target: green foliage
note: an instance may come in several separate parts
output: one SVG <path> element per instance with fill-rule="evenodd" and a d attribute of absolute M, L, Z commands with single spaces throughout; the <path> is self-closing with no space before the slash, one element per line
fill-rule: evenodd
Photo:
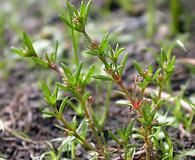
<path fill-rule="evenodd" d="M 75 144 L 80 143 L 85 146 L 85 148 L 95 152 L 99 157 L 103 156 L 105 159 L 109 159 L 111 154 L 109 150 L 104 137 L 103 129 L 109 110 L 109 101 L 112 91 L 112 87 L 108 87 L 104 113 L 98 118 L 92 107 L 94 100 L 96 100 L 88 90 L 87 87 L 89 85 L 91 78 L 97 79 L 103 81 L 110 81 L 115 83 L 120 89 L 119 93 L 125 97 L 116 103 L 128 106 L 131 111 L 132 107 L 139 118 L 135 119 L 131 119 L 127 126 L 121 129 L 116 130 L 117 134 L 113 134 L 110 130 L 109 133 L 110 138 L 114 140 L 119 147 L 123 147 L 123 154 L 120 156 L 125 159 L 133 159 L 135 151 L 138 146 L 130 143 L 133 134 L 137 135 L 140 139 L 144 140 L 145 151 L 147 160 L 152 159 L 153 151 L 154 147 L 162 152 L 162 159 L 173 159 L 173 145 L 170 137 L 164 128 L 168 124 L 165 122 L 162 123 L 158 122 L 158 115 L 157 113 L 166 100 L 162 99 L 162 92 L 166 83 L 170 80 L 170 77 L 174 70 L 176 57 L 171 55 L 172 49 L 172 45 L 167 51 L 161 50 L 157 60 L 159 67 L 154 69 L 150 64 L 146 70 L 136 61 L 132 60 L 138 74 L 134 79 L 134 86 L 132 92 L 129 92 L 123 81 L 122 77 L 128 58 L 128 53 L 124 54 L 125 50 L 124 48 L 120 48 L 118 44 L 113 48 L 110 44 L 108 34 L 105 34 L 104 38 L 99 42 L 91 38 L 86 31 L 85 28 L 91 4 L 91 0 L 86 4 L 82 1 L 79 10 L 67 0 L 66 3 L 70 18 L 67 18 L 65 14 L 60 14 L 61 19 L 72 31 L 73 40 L 75 51 L 77 47 L 75 42 L 74 31 L 76 31 L 83 35 L 87 41 L 88 49 L 86 53 L 99 59 L 102 63 L 105 74 L 95 74 L 95 64 L 93 64 L 85 74 L 83 68 L 85 63 L 81 62 L 79 63 L 77 58 L 75 58 L 76 63 L 75 70 L 65 64 L 58 65 L 57 61 L 58 41 L 56 44 L 54 51 L 50 54 L 45 54 L 44 58 L 39 57 L 35 50 L 29 37 L 25 32 L 23 35 L 23 49 L 12 48 L 13 52 L 23 57 L 29 57 L 37 64 L 45 68 L 49 68 L 57 73 L 61 79 L 60 81 L 55 83 L 54 91 L 52 92 L 44 81 L 42 84 L 42 88 L 45 101 L 53 108 L 50 110 L 44 110 L 44 114 L 48 116 L 57 118 L 63 125 L 64 132 L 68 137 L 65 142 L 66 146 L 71 144 L 72 157 L 74 157 Z M 64 116 L 64 111 L 66 106 L 70 106 L 83 120 L 83 132 L 79 131 L 80 125 L 75 116 L 70 122 Z M 43 153 L 42 157 L 49 155 L 54 159 L 58 160 L 63 149 L 59 149 L 57 155 L 52 148 L 51 152 Z M 90 128 L 91 133 L 95 138 L 96 144 L 92 145 L 86 138 L 86 133 L 88 128 Z M 149 90 L 150 97 L 145 97 L 149 84 L 153 84 L 157 88 L 157 92 L 153 92 Z M 57 102 L 59 98 L 59 91 L 66 92 L 69 96 L 63 97 L 61 104 L 57 107 Z M 158 135 L 161 130 L 164 134 L 166 143 L 163 142 Z M 134 128 L 134 122 L 139 123 L 140 128 Z M 71 99 L 76 99 L 78 103 L 73 103 Z M 137 93 L 136 87 L 140 90 L 140 93 Z"/>
<path fill-rule="evenodd" d="M 20 49 L 12 48 L 12 51 L 17 54 L 23 57 L 37 57 L 37 55 L 34 49 L 31 41 L 29 36 L 24 32 L 23 35 L 23 47 L 24 45 L 23 49 Z"/>

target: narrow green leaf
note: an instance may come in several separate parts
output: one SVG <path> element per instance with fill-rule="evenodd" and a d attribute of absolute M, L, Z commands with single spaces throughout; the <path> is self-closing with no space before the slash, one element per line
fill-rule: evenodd
<path fill-rule="evenodd" d="M 50 95 L 48 104 L 52 105 L 53 108 L 56 104 L 57 98 L 55 96 L 51 96 Z"/>
<path fill-rule="evenodd" d="M 62 114 L 64 111 L 64 109 L 67 103 L 68 97 L 65 97 L 62 102 L 59 109 L 59 113 Z"/>
<path fill-rule="evenodd" d="M 125 136 L 127 139 L 126 139 L 127 141 L 129 137 L 132 131 L 134 123 L 134 119 L 130 121 L 127 127 L 125 132 Z"/>
<path fill-rule="evenodd" d="M 136 69 L 141 76 L 143 72 L 142 69 L 142 68 L 136 60 L 133 60 L 133 63 Z"/>
<path fill-rule="evenodd" d="M 117 137 L 110 131 L 108 131 L 109 136 L 118 144 L 122 144 L 121 143 Z"/>
<path fill-rule="evenodd" d="M 166 130 L 162 127 L 161 128 L 165 136 L 166 142 L 167 142 L 169 147 L 168 154 L 170 159 L 174 158 L 173 157 L 173 145 L 171 140 Z"/>
<path fill-rule="evenodd" d="M 85 14 L 85 6 L 84 1 L 81 1 L 80 12 L 80 17 L 84 18 Z"/>
<path fill-rule="evenodd" d="M 91 6 L 92 0 L 89 0 L 85 8 L 85 16 L 84 23 L 86 23 L 89 13 L 89 12 Z"/>
<path fill-rule="evenodd" d="M 166 71 L 168 72 L 172 72 L 173 71 L 175 67 L 174 67 L 176 59 L 176 55 L 175 57 L 174 55 L 171 61 L 169 61 L 168 66 Z"/>
<path fill-rule="evenodd" d="M 168 62 L 168 59 L 166 55 L 166 54 L 162 48 L 161 49 L 161 56 L 160 54 L 162 63 L 166 62 L 167 60 Z"/>
<path fill-rule="evenodd" d="M 50 90 L 47 84 L 43 81 L 42 83 L 42 87 L 43 93 L 48 95 L 51 96 L 52 95 Z"/>
<path fill-rule="evenodd" d="M 87 100 L 91 94 L 89 93 L 91 92 L 87 92 L 83 95 L 82 99 L 85 101 L 87 101 Z"/>
<path fill-rule="evenodd" d="M 92 65 L 89 69 L 89 70 L 83 82 L 83 85 L 87 85 L 91 77 L 94 73 L 95 69 L 95 65 Z"/>
<path fill-rule="evenodd" d="M 29 56 L 33 56 L 37 57 L 37 55 L 34 49 L 31 41 L 29 36 L 24 32 L 23 33 L 23 39 L 24 43 L 27 47 L 29 51 L 28 55 L 29 53 Z"/>
<path fill-rule="evenodd" d="M 57 99 L 58 92 L 59 88 L 57 85 L 54 90 L 53 96 Z"/>
<path fill-rule="evenodd" d="M 72 102 L 73 101 L 67 100 L 67 102 L 70 108 L 71 107 L 73 110 L 74 111 L 80 116 L 83 117 L 83 111 L 81 105 L 77 105 Z"/>
<path fill-rule="evenodd" d="M 153 77 L 153 80 L 156 80 L 161 71 L 162 71 L 160 67 L 155 73 Z"/>
<path fill-rule="evenodd" d="M 92 77 L 96 79 L 102 80 L 105 81 L 113 81 L 113 79 L 109 77 L 102 75 L 93 75 Z"/>
<path fill-rule="evenodd" d="M 76 120 L 76 116 L 74 116 L 71 123 L 71 128 L 74 130 L 76 130 L 78 125 L 78 121 Z"/>
<path fill-rule="evenodd" d="M 44 99 L 46 102 L 46 103 L 51 105 L 50 96 L 48 94 L 44 94 Z"/>
<path fill-rule="evenodd" d="M 21 50 L 14 47 L 12 47 L 11 50 L 12 52 L 19 55 L 20 56 L 25 57 L 25 53 Z"/>
<path fill-rule="evenodd" d="M 77 9 L 67 0 L 65 2 L 70 11 L 72 11 L 77 15 L 75 16 L 79 17 L 79 13 Z M 70 12 L 70 14 L 71 14 L 71 13 Z M 72 14 L 72 16 L 73 16 L 73 15 Z"/>
<path fill-rule="evenodd" d="M 115 51 L 115 56 L 118 60 L 118 58 L 125 50 L 125 48 L 120 48 L 119 51 L 118 49 L 116 53 Z"/>
<path fill-rule="evenodd" d="M 128 53 L 126 53 L 121 63 L 122 65 L 122 66 L 119 71 L 120 76 L 122 76 L 122 74 L 124 70 L 126 63 L 128 59 Z"/>
<path fill-rule="evenodd" d="M 45 61 L 40 59 L 41 58 L 36 57 L 32 57 L 32 60 L 37 64 L 43 67 L 44 68 L 48 68 L 49 66 L 48 62 Z"/>
<path fill-rule="evenodd" d="M 64 65 L 66 64 L 61 63 L 61 67 L 63 68 L 65 75 L 66 73 L 66 75 L 68 79 L 71 75 L 72 77 L 72 73 L 71 70 L 67 67 L 69 66 Z"/>
<path fill-rule="evenodd" d="M 53 112 L 45 111 L 41 112 L 47 116 L 52 117 L 56 117 L 56 114 Z"/>
<path fill-rule="evenodd" d="M 149 66 L 149 70 L 148 68 L 149 73 L 151 73 L 152 75 L 153 71 L 153 65 L 151 63 Z"/>
<path fill-rule="evenodd" d="M 125 137 L 123 131 L 119 129 L 116 129 L 116 131 L 122 140 L 125 141 Z"/>
<path fill-rule="evenodd" d="M 68 27 L 73 28 L 72 24 L 69 22 L 63 14 L 59 14 L 59 17 Z"/>
<path fill-rule="evenodd" d="M 83 63 L 82 62 L 78 65 L 77 70 L 75 76 L 76 80 L 76 84 L 78 81 L 80 76 Z"/>
<path fill-rule="evenodd" d="M 62 84 L 58 82 L 55 84 L 61 89 L 64 91 L 69 91 L 69 89 L 65 86 Z"/>
<path fill-rule="evenodd" d="M 129 160 L 133 159 L 135 152 L 135 147 L 131 148 L 128 150 L 127 157 Z"/>
<path fill-rule="evenodd" d="M 90 55 L 95 56 L 97 55 L 96 52 L 92 51 L 88 50 L 90 51 L 86 51 L 85 53 Z"/>
<path fill-rule="evenodd" d="M 51 54 L 51 58 L 50 58 L 52 62 L 56 62 L 57 57 L 58 45 L 58 40 L 56 43 L 54 52 Z"/>
<path fill-rule="evenodd" d="M 107 32 L 103 39 L 101 43 L 100 42 L 99 52 L 101 56 L 107 47 L 108 45 L 108 34 Z"/>

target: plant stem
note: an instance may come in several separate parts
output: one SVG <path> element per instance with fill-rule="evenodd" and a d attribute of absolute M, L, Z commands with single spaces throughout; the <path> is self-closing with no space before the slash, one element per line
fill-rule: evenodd
<path fill-rule="evenodd" d="M 180 1 L 178 0 L 170 0 L 170 4 L 171 16 L 171 26 L 172 34 L 174 35 L 178 33 L 179 31 L 180 24 L 179 19 L 181 9 L 180 6 Z"/>
<path fill-rule="evenodd" d="M 155 31 L 155 1 L 153 0 L 148 0 L 147 5 L 147 34 L 148 38 L 153 38 Z"/>
<path fill-rule="evenodd" d="M 159 101 L 161 98 L 162 93 L 163 89 L 162 84 L 159 86 L 158 99 Z M 158 103 L 154 108 L 155 113 L 160 107 L 160 105 Z"/>
<path fill-rule="evenodd" d="M 74 130 L 72 129 L 69 123 L 65 120 L 63 116 L 60 116 L 59 119 L 70 132 L 73 132 L 73 136 L 77 138 L 78 140 L 82 142 L 82 144 L 88 148 L 89 149 L 94 151 L 99 152 L 98 150 L 89 143 L 83 138 Z"/>
<path fill-rule="evenodd" d="M 78 42 L 77 38 L 73 29 L 71 29 L 71 32 L 73 40 L 74 56 L 75 62 L 78 67 L 79 62 L 78 51 L 77 45 L 78 47 Z"/>
<path fill-rule="evenodd" d="M 124 85 L 122 81 L 122 80 L 118 83 L 117 83 L 123 92 L 123 94 L 124 92 L 126 96 L 131 103 L 133 102 L 133 99 Z"/>
<path fill-rule="evenodd" d="M 105 108 L 104 111 L 102 118 L 100 121 L 100 126 L 102 130 L 104 127 L 105 122 L 108 116 L 108 114 L 110 103 L 110 99 L 112 87 L 112 82 L 108 85 L 106 98 L 105 102 L 104 107 Z"/>
<path fill-rule="evenodd" d="M 75 32 L 73 28 L 71 28 L 71 33 L 73 45 L 74 53 L 74 57 L 76 65 L 78 66 L 79 62 L 78 51 L 78 46 L 77 48 L 78 44 L 78 41 L 75 35 Z M 72 25 L 73 27 L 72 16 L 71 14 L 72 12 L 68 6 L 69 13 L 71 26 Z M 66 1 L 69 2 L 69 0 Z"/>
<path fill-rule="evenodd" d="M 152 131 L 151 128 L 151 127 L 147 128 L 146 128 L 144 132 L 145 132 L 144 135 L 144 139 L 146 147 L 145 148 L 146 156 L 146 160 L 151 160 L 153 156 L 152 157 L 153 153 L 153 146 L 151 140 L 152 139 L 148 136 L 150 136 Z"/>
<path fill-rule="evenodd" d="M 83 33 L 83 34 L 90 44 L 92 43 L 92 39 L 91 38 L 87 33 L 85 29 L 84 29 L 82 33 Z"/>
<path fill-rule="evenodd" d="M 123 92 L 128 100 L 132 103 L 134 101 L 132 97 L 129 93 L 122 81 L 122 78 L 117 74 L 113 72 L 115 71 L 111 70 L 110 71 L 109 65 L 105 58 L 102 56 L 98 56 L 98 57 L 102 62 L 105 66 L 105 67 L 108 72 L 113 78 L 114 79 L 116 84 L 120 87 Z M 82 31 L 84 32 L 82 32 L 84 36 L 85 36 L 89 43 L 92 43 L 93 41 L 91 37 L 89 36 L 85 30 Z M 117 77 L 117 81 L 116 79 Z"/>
<path fill-rule="evenodd" d="M 81 103 L 84 110 L 85 116 L 86 117 L 88 122 L 93 134 L 94 134 L 99 147 L 102 154 L 103 156 L 104 154 L 103 155 L 104 152 L 104 148 L 100 138 L 99 137 L 97 132 L 94 126 L 94 124 L 90 115 L 84 101 L 82 99 Z"/>

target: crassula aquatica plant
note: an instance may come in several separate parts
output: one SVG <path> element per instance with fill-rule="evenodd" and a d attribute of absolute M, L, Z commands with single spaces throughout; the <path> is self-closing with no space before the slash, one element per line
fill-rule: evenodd
<path fill-rule="evenodd" d="M 121 129 L 117 129 L 115 133 L 109 131 L 109 137 L 114 140 L 119 147 L 116 151 L 119 153 L 118 157 L 122 159 L 128 160 L 132 159 L 136 153 L 136 149 L 143 151 L 139 153 L 145 155 L 147 160 L 154 159 L 155 154 L 159 154 L 162 159 L 171 159 L 173 156 L 173 145 L 165 129 L 166 123 L 159 123 L 157 119 L 158 117 L 157 113 L 158 111 L 166 100 L 162 98 L 162 92 L 174 69 L 175 60 L 175 56 L 171 56 L 171 51 L 166 52 L 162 49 L 157 59 L 158 65 L 157 69 L 152 66 L 154 65 L 149 65 L 147 69 L 143 69 L 137 61 L 133 60 L 129 62 L 128 53 L 124 54 L 125 50 L 117 45 L 113 48 L 110 44 L 108 38 L 108 34 L 105 35 L 101 42 L 98 42 L 89 35 L 86 30 L 86 24 L 91 4 L 91 0 L 87 3 L 81 2 L 80 9 L 78 9 L 67 0 L 65 1 L 69 15 L 63 13 L 59 15 L 60 18 L 65 25 L 69 27 L 72 35 L 75 51 L 78 46 L 75 39 L 75 32 L 79 33 L 87 40 L 85 41 L 87 49 L 86 54 L 96 57 L 102 64 L 102 66 L 98 66 L 92 65 L 85 74 L 82 69 L 84 64 L 79 62 L 77 53 L 75 52 L 75 63 L 76 68 L 73 73 L 72 68 L 63 63 L 59 64 L 56 62 L 57 58 L 58 42 L 52 54 L 45 54 L 45 57 L 41 57 L 36 52 L 29 37 L 26 33 L 23 33 L 23 49 L 12 48 L 13 52 L 23 57 L 28 57 L 34 61 L 37 64 L 45 68 L 49 68 L 55 72 L 61 77 L 61 81 L 56 82 L 54 91 L 52 92 L 44 81 L 42 84 L 43 93 L 47 103 L 52 107 L 52 111 L 45 111 L 43 113 L 56 118 L 63 123 L 65 135 L 76 138 L 77 142 L 82 144 L 87 150 L 94 151 L 99 159 L 112 159 L 113 152 L 105 142 L 105 138 L 103 135 L 102 125 L 98 123 L 94 116 L 95 113 L 92 107 L 95 99 L 87 88 L 92 78 L 98 79 L 102 81 L 112 81 L 118 88 L 118 93 L 123 95 L 124 99 L 117 102 L 123 104 L 130 108 L 129 115 L 132 109 L 137 114 L 137 118 L 131 118 L 127 126 Z M 66 119 L 64 115 L 65 106 L 69 103 L 70 99 L 76 99 L 82 110 L 82 115 L 83 119 L 80 126 L 74 117 L 71 122 Z M 137 74 L 134 78 L 134 83 L 131 91 L 127 89 L 127 85 L 125 84 L 122 78 L 126 64 L 127 63 L 133 63 L 137 71 Z M 95 144 L 87 140 L 86 134 L 81 131 L 83 121 L 84 121 L 87 125 L 94 138 Z M 131 138 L 135 136 L 143 140 L 143 147 L 139 149 L 136 144 L 130 144 Z M 70 96 L 63 97 L 63 100 L 59 106 L 56 105 L 59 95 L 59 90 L 69 94 Z M 105 74 L 95 75 L 95 67 L 103 67 Z M 152 84 L 156 86 L 156 92 L 152 91 L 148 93 L 147 87 Z M 159 133 L 160 131 L 164 133 L 165 140 L 167 145 L 159 138 Z M 139 127 L 134 126 L 135 121 Z"/>

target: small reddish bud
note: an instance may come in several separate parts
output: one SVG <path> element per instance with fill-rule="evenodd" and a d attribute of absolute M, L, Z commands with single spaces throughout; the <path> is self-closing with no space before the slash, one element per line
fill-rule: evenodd
<path fill-rule="evenodd" d="M 69 134 L 69 130 L 65 129 L 64 130 L 64 135 L 66 138 Z"/>
<path fill-rule="evenodd" d="M 98 42 L 94 40 L 93 42 L 92 40 L 91 47 L 92 49 L 97 50 L 99 46 L 99 43 Z"/>
<path fill-rule="evenodd" d="M 163 80 L 163 74 L 161 72 L 158 77 L 158 80 L 161 81 Z"/>
<path fill-rule="evenodd" d="M 133 102 L 132 104 L 134 109 L 136 109 L 136 110 L 140 108 L 141 104 L 141 100 L 136 101 L 138 102 Z"/>
<path fill-rule="evenodd" d="M 95 99 L 91 96 L 89 96 L 87 100 L 87 101 L 89 104 L 93 104 L 94 100 Z"/>
<path fill-rule="evenodd" d="M 55 63 L 51 63 L 48 61 L 50 68 L 57 72 L 59 74 L 61 74 L 61 72 L 58 67 Z"/>
<path fill-rule="evenodd" d="M 116 74 L 114 74 L 113 77 L 116 83 L 118 84 L 122 82 L 121 78 L 122 77 Z"/>

